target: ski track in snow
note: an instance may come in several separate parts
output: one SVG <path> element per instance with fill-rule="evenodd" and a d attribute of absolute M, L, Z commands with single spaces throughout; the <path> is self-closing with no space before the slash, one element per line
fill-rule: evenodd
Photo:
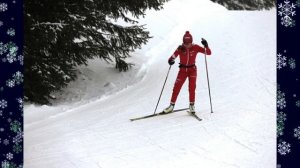
<path fill-rule="evenodd" d="M 105 78 L 105 74 L 97 74 L 99 61 L 91 62 L 91 66 L 84 70 L 86 76 L 82 76 L 83 81 L 77 81 L 70 86 L 64 98 L 65 102 L 61 104 L 57 103 L 54 107 L 25 105 L 24 168 L 39 168 L 43 167 L 54 168 L 166 168 L 240 168 L 272 168 L 276 166 L 276 38 L 276 11 L 228 11 L 219 5 L 206 0 L 199 1 L 191 0 L 184 1 L 174 0 L 166 4 L 164 11 L 148 11 L 147 16 L 140 23 L 147 23 L 148 28 L 154 37 L 140 50 L 136 52 L 132 60 L 139 64 L 128 76 L 120 74 L 117 78 L 111 77 Z M 154 113 L 155 106 L 168 69 L 167 60 L 180 43 L 185 30 L 190 30 L 196 43 L 200 44 L 201 37 L 206 38 L 212 51 L 212 56 L 207 56 L 214 114 L 210 114 L 210 108 L 204 60 L 203 55 L 198 54 L 197 64 L 198 72 L 196 95 L 196 107 L 197 113 L 203 120 L 199 122 L 185 111 L 132 122 L 128 119 Z M 168 105 L 174 83 L 178 69 L 178 58 L 171 70 L 158 108 L 158 112 Z M 183 108 L 188 106 L 187 80 L 182 89 L 175 108 Z M 116 74 L 107 67 L 103 69 L 108 71 L 107 76 Z M 71 99 L 77 93 L 78 99 Z M 193 16 L 186 11 L 194 11 Z"/>

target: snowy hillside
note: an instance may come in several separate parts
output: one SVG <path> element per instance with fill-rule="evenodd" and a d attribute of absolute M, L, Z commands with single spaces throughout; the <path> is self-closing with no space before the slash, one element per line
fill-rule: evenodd
<path fill-rule="evenodd" d="M 24 141 L 24 168 L 136 168 L 209 168 L 272 168 L 276 167 L 276 25 L 276 11 L 229 11 L 220 5 L 207 0 L 173 0 L 165 4 L 164 10 L 158 11 L 148 11 L 146 17 L 140 20 L 140 24 L 146 24 L 153 37 L 141 50 L 136 51 L 130 61 L 137 65 L 127 73 L 120 73 L 111 65 L 106 64 L 98 60 L 90 60 L 89 67 L 80 67 L 81 74 L 78 80 L 74 82 L 62 93 L 55 93 L 58 98 L 53 107 L 47 106 L 26 105 L 24 111 Z M 138 121 L 130 122 L 129 119 L 153 113 L 169 66 L 167 60 L 181 42 L 183 34 L 187 30 L 191 31 L 195 43 L 201 44 L 201 37 L 206 39 L 212 51 L 212 55 L 207 57 L 214 113 L 210 115 L 210 109 L 204 59 L 204 55 L 198 54 L 197 63 L 198 74 L 196 94 L 196 106 L 197 114 L 204 119 L 200 122 L 184 111 Z M 161 110 L 169 105 L 172 90 L 178 70 L 177 59 L 170 72 L 158 109 Z M 186 82 L 181 91 L 175 108 L 183 108 L 188 106 L 188 90 Z"/>

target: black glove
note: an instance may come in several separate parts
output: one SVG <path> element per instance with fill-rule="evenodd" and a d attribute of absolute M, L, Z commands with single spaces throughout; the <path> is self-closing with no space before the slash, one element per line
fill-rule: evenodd
<path fill-rule="evenodd" d="M 208 46 L 208 44 L 206 40 L 202 38 L 202 41 L 201 42 L 204 46 L 206 49 Z"/>
<path fill-rule="evenodd" d="M 168 61 L 169 65 L 173 65 L 175 63 L 174 59 L 169 59 Z"/>

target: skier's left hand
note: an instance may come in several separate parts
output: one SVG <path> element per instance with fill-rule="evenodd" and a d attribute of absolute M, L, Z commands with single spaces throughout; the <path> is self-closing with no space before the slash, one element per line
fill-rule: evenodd
<path fill-rule="evenodd" d="M 207 42 L 203 37 L 201 42 L 204 46 L 206 49 L 208 47 L 208 43 Z"/>
<path fill-rule="evenodd" d="M 169 59 L 168 61 L 169 65 L 173 65 L 175 62 L 175 60 L 173 59 Z"/>

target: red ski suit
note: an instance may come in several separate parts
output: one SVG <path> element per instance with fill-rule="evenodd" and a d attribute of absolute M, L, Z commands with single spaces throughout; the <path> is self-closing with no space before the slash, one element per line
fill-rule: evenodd
<path fill-rule="evenodd" d="M 204 54 L 206 49 L 206 55 L 211 55 L 211 51 L 209 47 L 205 48 L 201 47 L 200 46 L 196 44 L 191 44 L 193 45 L 189 48 L 184 47 L 184 45 L 179 46 L 177 49 L 169 59 L 176 59 L 179 55 L 180 59 L 180 68 L 173 89 L 173 91 L 171 99 L 171 103 L 174 104 L 176 103 L 177 97 L 180 91 L 182 86 L 187 78 L 189 79 L 189 97 L 190 103 L 194 103 L 195 101 L 195 91 L 196 87 L 197 71 L 196 64 L 195 66 L 196 57 L 199 52 Z"/>

